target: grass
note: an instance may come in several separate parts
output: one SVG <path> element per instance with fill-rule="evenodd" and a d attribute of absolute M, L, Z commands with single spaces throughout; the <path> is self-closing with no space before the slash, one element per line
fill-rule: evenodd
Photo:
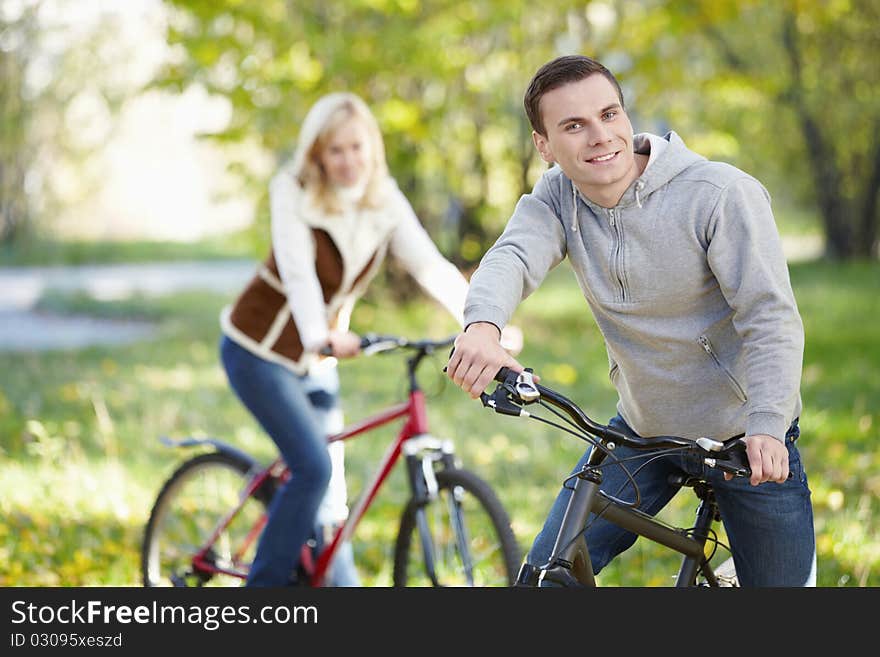
<path fill-rule="evenodd" d="M 113 264 L 126 264 L 138 262 L 205 260 L 236 258 L 253 259 L 254 231 L 243 231 L 205 239 L 197 243 L 162 241 L 131 241 L 57 240 L 41 238 L 22 238 L 11 244 L 0 244 L 0 266 L 32 266 L 92 264 L 96 263 Z"/>
<path fill-rule="evenodd" d="M 228 298 L 204 293 L 109 303 L 80 296 L 52 296 L 43 302 L 55 311 L 83 312 L 106 317 L 137 316 L 157 322 L 156 338 L 131 345 L 38 353 L 0 353 L 0 586 L 136 585 L 139 580 L 139 542 L 155 493 L 184 454 L 160 445 L 159 436 L 209 435 L 224 439 L 267 460 L 274 450 L 229 390 L 217 359 L 218 312 Z M 820 586 L 880 586 L 880 453 L 876 448 L 880 424 L 880 264 L 797 263 L 790 270 L 806 329 L 801 450 L 809 473 L 816 518 Z M 464 397 L 441 373 L 442 356 L 423 367 L 421 381 L 429 396 L 431 429 L 438 435 L 453 436 L 463 462 L 493 484 L 508 509 L 523 547 L 527 547 L 540 527 L 559 482 L 582 452 L 583 443 L 542 426 L 497 416 Z M 534 366 L 546 383 L 583 404 L 599 420 L 613 415 L 615 396 L 607 377 L 607 361 L 601 340 L 571 275 L 561 267 L 519 310 L 515 322 L 529 330 L 521 361 Z M 356 532 L 356 557 L 366 584 L 390 584 L 390 552 L 404 492 L 404 481 L 397 471 Z M 345 362 L 341 367 L 346 418 L 354 420 L 402 395 L 402 361 L 389 356 Z M 376 293 L 358 306 L 356 329 L 438 337 L 455 331 L 442 310 L 425 300 L 390 311 L 387 299 Z M 602 573 L 602 585 L 669 585 L 679 559 L 641 541 Z M 349 491 L 353 499 L 371 473 L 393 429 L 351 442 L 347 455 Z M 695 501 L 683 492 L 662 514 L 670 522 L 688 523 L 694 515 Z"/>

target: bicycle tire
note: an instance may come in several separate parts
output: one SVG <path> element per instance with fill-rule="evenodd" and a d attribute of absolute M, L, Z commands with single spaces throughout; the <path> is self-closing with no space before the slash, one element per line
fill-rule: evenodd
<path fill-rule="evenodd" d="M 145 529 L 141 551 L 141 574 L 144 587 L 167 586 L 241 586 L 243 579 L 231 575 L 199 573 L 192 570 L 192 559 L 197 549 L 203 545 L 222 518 L 232 511 L 239 502 L 240 496 L 252 473 L 253 462 L 225 452 L 206 452 L 183 462 L 166 481 L 158 494 Z M 210 555 L 216 561 L 246 572 L 253 555 L 256 541 L 251 545 L 245 558 L 233 564 L 230 555 L 239 538 L 245 537 L 267 508 L 275 489 L 275 480 L 267 480 L 244 504 L 227 529 L 219 536 Z"/>
<path fill-rule="evenodd" d="M 505 509 L 489 485 L 472 472 L 458 469 L 447 469 L 436 472 L 438 495 L 425 506 L 435 555 L 437 584 L 441 586 L 470 586 L 460 553 L 456 546 L 455 530 L 450 527 L 450 503 L 457 498 L 461 504 L 465 515 L 469 555 L 473 562 L 473 586 L 512 586 L 521 562 L 520 550 Z M 419 504 L 412 498 L 404 509 L 395 546 L 393 586 L 430 586 L 434 584 L 427 575 L 417 525 Z"/>

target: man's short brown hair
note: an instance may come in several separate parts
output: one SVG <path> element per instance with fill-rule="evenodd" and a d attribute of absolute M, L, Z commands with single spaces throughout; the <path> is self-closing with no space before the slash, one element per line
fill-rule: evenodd
<path fill-rule="evenodd" d="M 545 127 L 540 112 L 540 101 L 544 94 L 563 85 L 579 81 L 597 73 L 606 77 L 615 88 L 620 101 L 621 107 L 625 107 L 622 91 L 616 78 L 606 67 L 597 61 L 585 56 L 577 55 L 560 56 L 540 67 L 533 77 L 526 91 L 523 102 L 526 114 L 533 130 L 542 135 L 546 136 Z"/>

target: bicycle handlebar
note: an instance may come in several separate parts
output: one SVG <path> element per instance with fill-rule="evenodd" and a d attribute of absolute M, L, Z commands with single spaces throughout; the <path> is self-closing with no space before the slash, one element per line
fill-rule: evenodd
<path fill-rule="evenodd" d="M 534 403 L 542 399 L 566 413 L 577 426 L 587 433 L 606 443 L 615 443 L 637 449 L 648 449 L 680 448 L 698 454 L 706 464 L 739 477 L 747 477 L 751 475 L 746 452 L 746 445 L 741 434 L 723 441 L 703 437 L 696 440 L 673 436 L 640 437 L 626 434 L 606 425 L 595 422 L 575 403 L 559 393 L 535 382 L 529 368 L 519 373 L 503 366 L 494 377 L 499 384 L 491 395 L 482 392 L 480 398 L 483 406 L 492 408 L 499 413 L 517 416 L 526 414 L 521 406 Z"/>
<path fill-rule="evenodd" d="M 360 349 L 364 355 L 371 355 L 395 350 L 403 348 L 428 354 L 432 353 L 436 350 L 451 346 L 455 339 L 455 335 L 438 340 L 425 339 L 421 340 L 410 340 L 404 337 L 393 335 L 385 335 L 369 333 L 361 336 Z M 329 344 L 319 350 L 319 355 L 332 356 L 332 349 Z"/>

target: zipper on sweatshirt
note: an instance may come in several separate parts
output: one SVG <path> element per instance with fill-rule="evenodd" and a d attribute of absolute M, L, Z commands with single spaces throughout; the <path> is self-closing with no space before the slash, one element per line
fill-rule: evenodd
<path fill-rule="evenodd" d="M 709 340 L 705 335 L 701 335 L 698 340 L 705 351 L 709 354 L 716 364 L 726 377 L 730 385 L 737 396 L 742 402 L 746 402 L 747 398 L 745 393 L 738 381 L 734 378 L 730 371 L 723 365 L 720 359 L 715 352 Z"/>
<path fill-rule="evenodd" d="M 619 301 L 627 301 L 627 294 L 624 273 L 623 243 L 622 228 L 620 224 L 620 217 L 618 212 L 613 208 L 608 210 L 609 216 L 609 223 L 613 233 L 614 245 L 612 250 L 611 267 L 612 278 L 617 281 Z"/>

